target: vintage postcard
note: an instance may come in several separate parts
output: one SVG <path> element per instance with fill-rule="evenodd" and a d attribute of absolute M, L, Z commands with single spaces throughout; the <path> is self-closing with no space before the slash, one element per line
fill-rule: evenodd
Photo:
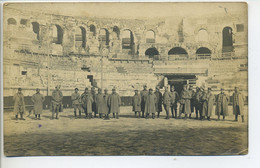
<path fill-rule="evenodd" d="M 144 155 L 180 156 L 207 155 L 248 155 L 248 19 L 247 4 L 242 2 L 194 3 L 97 3 L 52 3 L 24 3 L 3 3 L 3 80 L 4 152 L 5 156 L 97 156 Z"/>

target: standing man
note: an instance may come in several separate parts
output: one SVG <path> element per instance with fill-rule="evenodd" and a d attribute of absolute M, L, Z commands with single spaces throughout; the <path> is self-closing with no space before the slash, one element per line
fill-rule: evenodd
<path fill-rule="evenodd" d="M 133 109 L 132 109 L 134 113 L 135 111 L 135 117 L 137 117 L 137 112 L 138 114 L 138 118 L 140 118 L 141 106 L 141 97 L 139 93 L 138 95 L 138 91 L 136 88 L 135 93 L 135 94 L 132 99 L 132 105 Z"/>
<path fill-rule="evenodd" d="M 169 88 L 167 85 L 165 88 L 165 91 L 163 95 L 163 102 L 164 108 L 166 112 L 166 119 L 169 119 L 169 115 L 171 102 L 171 94 L 169 90 Z"/>
<path fill-rule="evenodd" d="M 208 88 L 208 92 L 207 95 L 208 93 L 207 98 L 208 98 L 207 103 L 208 107 L 207 108 L 206 115 L 208 120 L 210 121 L 211 119 L 210 118 L 212 114 L 213 106 L 215 102 L 215 95 L 211 93 L 211 88 Z"/>
<path fill-rule="evenodd" d="M 235 87 L 235 90 L 233 94 L 233 113 L 235 116 L 235 120 L 237 123 L 238 119 L 238 115 L 241 115 L 242 121 L 243 123 L 244 121 L 244 97 L 240 91 L 239 93 L 239 88 L 237 87 Z"/>
<path fill-rule="evenodd" d="M 34 106 L 33 110 L 34 108 L 35 119 L 41 120 L 40 119 L 40 114 L 42 113 L 43 109 L 43 103 L 45 99 L 43 95 L 40 93 L 40 89 L 38 88 L 37 87 L 36 92 L 32 97 L 31 99 L 34 105 Z M 38 115 L 38 119 L 37 117 Z"/>
<path fill-rule="evenodd" d="M 140 92 L 142 100 L 141 98 L 141 104 L 142 118 L 144 118 L 145 104 L 146 99 L 148 94 L 147 85 L 144 85 L 143 88 L 144 89 Z"/>
<path fill-rule="evenodd" d="M 158 113 L 158 117 L 157 115 L 158 119 L 160 116 L 160 112 L 162 112 L 162 94 L 159 89 L 159 86 L 156 86 L 156 91 L 154 93 L 157 99 L 156 100 L 156 110 Z"/>
<path fill-rule="evenodd" d="M 86 118 L 91 119 L 92 117 L 92 105 L 94 100 L 93 100 L 91 92 L 90 94 L 88 88 L 85 88 L 85 90 L 83 94 L 81 96 L 82 106 L 84 110 L 86 117 Z"/>
<path fill-rule="evenodd" d="M 150 114 L 152 114 L 152 119 L 155 119 L 156 107 L 155 107 L 157 99 L 155 95 L 153 93 L 153 89 L 151 88 L 150 87 L 145 104 L 145 107 L 146 119 L 148 119 Z"/>
<path fill-rule="evenodd" d="M 104 111 L 104 106 L 105 102 L 104 95 L 102 92 L 102 89 L 100 88 L 98 88 L 98 95 L 97 93 L 95 98 L 96 106 L 96 111 L 98 115 L 99 113 L 99 118 L 102 118 L 104 112 L 103 109 Z"/>
<path fill-rule="evenodd" d="M 220 120 L 220 115 L 223 115 L 223 120 L 225 120 L 225 116 L 228 116 L 228 104 L 229 100 L 228 96 L 224 93 L 224 89 L 222 87 L 221 89 L 221 93 L 217 95 L 216 100 L 216 108 L 215 113 L 218 117 L 218 120 Z"/>
<path fill-rule="evenodd" d="M 75 92 L 71 95 L 72 104 L 74 109 L 74 115 L 76 120 L 77 116 L 77 108 L 79 112 L 79 118 L 81 118 L 81 97 L 79 93 L 78 94 L 79 89 L 77 88 L 75 88 Z"/>
<path fill-rule="evenodd" d="M 172 85 L 171 90 L 171 108 L 172 118 L 175 118 L 173 117 L 177 118 L 177 103 L 179 99 L 179 94 L 175 91 L 174 86 L 175 85 Z"/>
<path fill-rule="evenodd" d="M 18 88 L 18 93 L 15 94 L 13 98 L 14 102 L 14 112 L 16 120 L 18 119 L 18 114 L 20 114 L 21 120 L 26 120 L 23 117 L 24 112 L 25 114 L 25 106 L 24 97 L 22 93 L 22 89 L 20 88 Z"/>
<path fill-rule="evenodd" d="M 108 101 L 110 112 L 111 113 L 113 113 L 114 118 L 119 119 L 120 107 L 121 103 L 121 99 L 118 93 L 116 93 L 116 89 L 114 88 L 112 89 L 112 93 L 109 97 Z"/>
<path fill-rule="evenodd" d="M 60 87 L 62 86 L 58 85 L 60 86 L 56 86 L 54 91 L 52 93 L 52 99 L 51 97 L 52 101 L 51 99 L 52 105 L 52 118 L 50 119 L 54 119 L 54 113 L 56 113 L 56 119 L 60 119 L 58 117 L 58 113 L 62 111 L 62 103 L 63 95 L 61 91 L 60 92 Z"/>
<path fill-rule="evenodd" d="M 109 111 L 108 100 L 109 94 L 108 93 L 108 89 L 105 89 L 104 92 L 104 106 L 103 104 L 104 108 L 103 106 L 104 111 L 103 109 L 105 115 L 105 119 L 109 120 L 110 119 L 109 116 Z"/>
<path fill-rule="evenodd" d="M 201 100 L 203 88 L 201 89 L 198 87 L 196 87 L 196 90 L 194 98 L 194 103 L 196 115 L 196 118 L 194 119 L 198 119 L 198 113 L 200 116 L 201 119 L 202 117 L 202 105 Z"/>
<path fill-rule="evenodd" d="M 184 85 L 183 87 L 183 91 L 181 93 L 180 104 L 181 102 L 180 109 L 179 118 L 181 118 L 181 114 L 183 113 L 185 114 L 185 118 L 183 119 L 187 119 L 187 115 L 190 115 L 191 113 L 190 104 L 191 94 L 189 90 L 188 89 L 188 85 Z"/>
<path fill-rule="evenodd" d="M 191 106 L 191 113 L 193 113 L 194 112 L 195 102 L 195 93 L 193 89 L 193 86 L 191 85 L 189 85 L 189 89 L 191 96 L 190 104 Z M 190 114 L 189 118 L 191 119 L 191 114 Z"/>
<path fill-rule="evenodd" d="M 92 87 L 91 89 L 91 93 L 93 100 L 92 107 L 92 111 L 94 112 L 94 116 L 96 119 L 97 116 L 95 115 L 97 115 L 96 102 L 95 103 L 96 98 L 96 94 L 95 87 Z"/>

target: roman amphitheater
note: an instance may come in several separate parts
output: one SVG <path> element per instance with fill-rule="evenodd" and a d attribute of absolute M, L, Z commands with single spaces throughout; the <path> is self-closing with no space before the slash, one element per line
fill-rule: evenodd
<path fill-rule="evenodd" d="M 122 98 L 124 104 L 129 104 L 128 98 L 133 95 L 134 88 L 141 90 L 143 85 L 147 84 L 148 88 L 157 86 L 174 85 L 178 92 L 182 89 L 182 85 L 187 84 L 210 87 L 217 94 L 222 86 L 231 97 L 235 86 L 239 86 L 247 97 L 247 67 L 248 63 L 247 46 L 247 16 L 242 13 L 235 13 L 211 14 L 203 17 L 170 17 L 147 19 L 124 19 L 77 16 L 68 16 L 15 9 L 6 7 L 4 13 L 3 45 L 4 49 L 4 96 L 7 100 L 17 92 L 17 88 L 21 87 L 25 96 L 30 96 L 34 93 L 36 88 L 40 88 L 42 93 L 46 96 L 50 96 L 56 85 L 60 85 L 64 95 L 69 98 L 75 87 L 79 88 L 81 93 L 87 87 L 99 87 L 111 90 L 115 86 Z M 5 100 L 5 106 L 13 106 Z"/>

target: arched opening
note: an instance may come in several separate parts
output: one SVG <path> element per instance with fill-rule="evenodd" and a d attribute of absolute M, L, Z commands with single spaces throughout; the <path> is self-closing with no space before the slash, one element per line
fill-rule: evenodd
<path fill-rule="evenodd" d="M 81 46 L 83 48 L 87 47 L 86 46 L 86 32 L 85 28 L 80 26 L 80 27 L 77 28 L 75 32 L 75 45 L 77 46 Z"/>
<path fill-rule="evenodd" d="M 28 20 L 26 19 L 21 19 L 20 22 L 21 25 L 28 26 Z"/>
<path fill-rule="evenodd" d="M 180 47 L 175 47 L 171 49 L 171 51 L 170 49 L 168 53 L 169 57 L 169 60 L 181 59 L 185 59 L 188 58 L 188 54 L 187 54 L 186 50 Z"/>
<path fill-rule="evenodd" d="M 90 26 L 90 32 L 92 32 L 92 35 L 95 36 L 96 36 L 96 28 L 93 24 L 91 25 Z"/>
<path fill-rule="evenodd" d="M 58 44 L 62 44 L 63 38 L 63 30 L 59 25 L 55 25 L 54 27 L 53 25 L 53 43 Z"/>
<path fill-rule="evenodd" d="M 222 51 L 225 52 L 229 52 L 233 51 L 233 44 L 232 33 L 233 35 L 232 30 L 232 28 L 230 27 L 225 27 L 222 32 L 223 40 L 223 44 Z"/>
<path fill-rule="evenodd" d="M 208 34 L 207 30 L 203 29 L 201 29 L 200 31 L 199 29 L 198 36 L 198 41 L 201 42 L 208 42 Z"/>
<path fill-rule="evenodd" d="M 120 35 L 120 31 L 118 27 L 116 26 L 113 27 L 113 32 L 115 32 L 118 39 L 119 39 Z"/>
<path fill-rule="evenodd" d="M 146 43 L 155 43 L 155 35 L 154 31 L 150 30 L 146 32 Z"/>
<path fill-rule="evenodd" d="M 10 25 L 16 25 L 17 23 L 15 19 L 14 18 L 10 18 L 7 20 L 9 26 Z"/>
<path fill-rule="evenodd" d="M 124 30 L 122 33 L 122 46 L 123 52 L 127 52 L 126 53 L 131 55 L 134 54 L 134 38 L 133 34 L 131 30 Z"/>
<path fill-rule="evenodd" d="M 148 58 L 151 58 L 155 60 L 159 60 L 159 53 L 157 49 L 155 48 L 149 48 L 145 51 L 145 55 L 148 56 L 150 57 Z"/>
<path fill-rule="evenodd" d="M 101 45 L 109 45 L 109 34 L 108 30 L 103 28 L 104 29 L 100 29 L 99 36 L 99 41 Z"/>
<path fill-rule="evenodd" d="M 39 40 L 39 31 L 40 33 L 39 23 L 37 22 L 32 22 L 32 25 L 33 31 L 37 36 L 37 40 Z"/>
<path fill-rule="evenodd" d="M 200 47 L 196 52 L 197 58 L 200 59 L 211 59 L 211 52 L 208 48 L 204 47 Z"/>

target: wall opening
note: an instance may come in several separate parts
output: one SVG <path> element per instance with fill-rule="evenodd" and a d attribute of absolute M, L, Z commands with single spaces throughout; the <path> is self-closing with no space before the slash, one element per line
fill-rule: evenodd
<path fill-rule="evenodd" d="M 199 29 L 198 36 L 198 41 L 201 42 L 208 42 L 208 34 L 207 30 L 203 29 L 201 29 L 200 31 Z"/>
<path fill-rule="evenodd" d="M 75 45 L 77 46 L 81 46 L 83 48 L 87 47 L 86 46 L 86 30 L 85 28 L 80 26 L 80 27 L 77 28 L 75 34 Z"/>
<path fill-rule="evenodd" d="M 211 59 L 211 52 L 208 48 L 204 47 L 200 47 L 196 52 L 197 58 L 200 59 Z"/>
<path fill-rule="evenodd" d="M 92 32 L 92 35 L 95 36 L 96 36 L 96 28 L 93 24 L 91 25 L 90 26 L 90 32 Z"/>
<path fill-rule="evenodd" d="M 133 34 L 131 30 L 124 30 L 122 33 L 122 49 L 126 51 L 128 55 L 129 54 L 131 55 L 134 54 L 134 38 Z"/>
<path fill-rule="evenodd" d="M 53 25 L 53 43 L 58 44 L 62 44 L 63 40 L 63 30 L 59 25 L 55 25 L 54 27 Z"/>
<path fill-rule="evenodd" d="M 170 49 L 168 53 L 169 57 L 169 60 L 181 59 L 185 59 L 188 58 L 188 54 L 187 54 L 186 50 L 180 47 L 175 47 L 171 49 L 171 51 Z"/>
<path fill-rule="evenodd" d="M 145 51 L 145 55 L 148 56 L 148 57 L 153 59 L 154 60 L 159 60 L 159 53 L 157 49 L 155 48 L 149 48 Z"/>
<path fill-rule="evenodd" d="M 15 19 L 14 18 L 10 18 L 7 20 L 9 26 L 10 25 L 16 25 L 17 23 Z"/>
<path fill-rule="evenodd" d="M 120 37 L 120 31 L 118 27 L 116 26 L 113 27 L 113 32 L 115 32 L 118 40 Z"/>
<path fill-rule="evenodd" d="M 146 32 L 146 43 L 155 43 L 155 35 L 154 31 L 150 30 Z"/>
<path fill-rule="evenodd" d="M 32 22 L 32 25 L 33 31 L 37 36 L 37 40 L 39 40 L 39 35 L 40 29 L 39 31 L 40 27 L 39 29 L 39 23 L 37 22 Z"/>
<path fill-rule="evenodd" d="M 232 52 L 233 50 L 233 39 L 232 39 L 233 37 L 232 28 L 228 27 L 225 27 L 222 32 L 223 39 L 223 43 L 222 52 Z"/>
<path fill-rule="evenodd" d="M 28 26 L 28 20 L 26 19 L 21 19 L 20 22 L 21 25 Z"/>
<path fill-rule="evenodd" d="M 109 45 L 109 34 L 108 30 L 103 28 L 104 29 L 100 29 L 99 36 L 99 41 L 101 45 Z"/>

